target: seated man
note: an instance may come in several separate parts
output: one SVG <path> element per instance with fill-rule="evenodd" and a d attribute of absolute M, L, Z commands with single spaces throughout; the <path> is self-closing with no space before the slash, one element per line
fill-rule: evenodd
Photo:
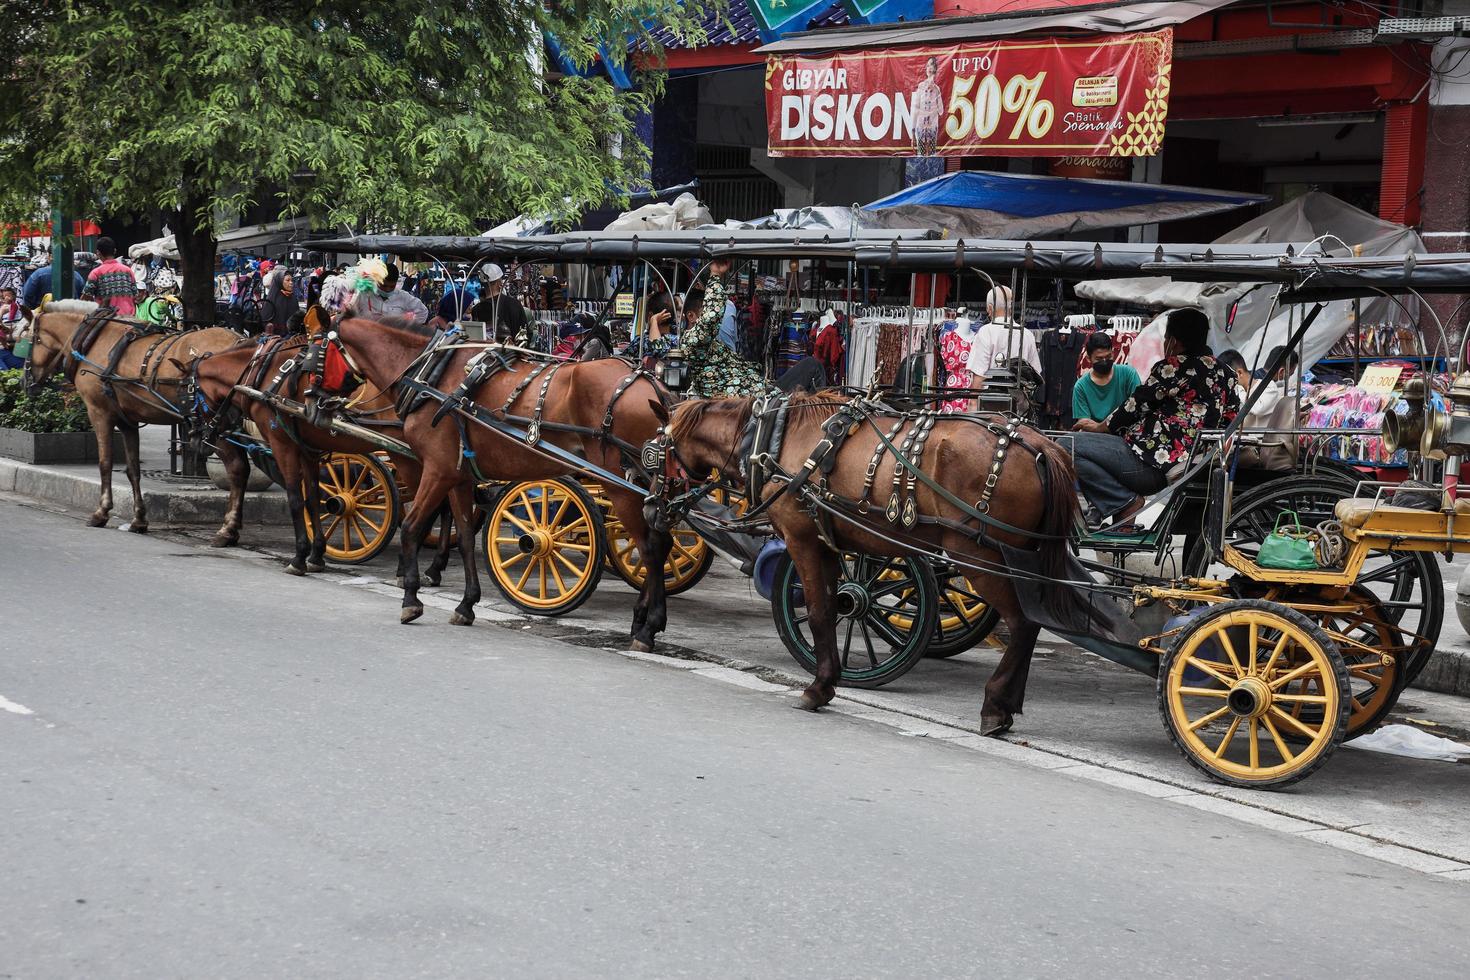
<path fill-rule="evenodd" d="M 1208 346 L 1209 319 L 1201 310 L 1184 308 L 1168 315 L 1163 359 L 1154 365 L 1150 375 L 1104 423 L 1083 419 L 1073 440 L 1075 469 L 1083 493 L 1101 517 L 1111 515 L 1117 528 L 1141 508 L 1145 497 L 1165 488 L 1168 469 L 1187 458 L 1201 430 L 1224 428 L 1234 419 L 1241 407 L 1233 375 L 1226 367 L 1217 363 Z"/>
<path fill-rule="evenodd" d="M 1072 414 L 1076 422 L 1074 429 L 1081 429 L 1081 422 L 1089 420 L 1097 422 L 1105 421 L 1116 409 L 1120 407 L 1140 384 L 1140 379 L 1135 369 L 1125 364 L 1115 364 L 1116 352 L 1113 337 L 1100 329 L 1087 337 L 1085 351 L 1092 368 L 1075 382 L 1072 400 Z"/>

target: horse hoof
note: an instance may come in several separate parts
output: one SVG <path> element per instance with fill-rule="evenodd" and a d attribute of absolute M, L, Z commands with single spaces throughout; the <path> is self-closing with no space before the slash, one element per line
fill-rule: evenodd
<path fill-rule="evenodd" d="M 216 548 L 222 548 L 233 547 L 238 544 L 238 536 L 232 535 L 217 535 L 211 539 L 210 546 Z"/>
<path fill-rule="evenodd" d="M 808 691 L 803 691 L 794 707 L 799 709 L 812 712 L 816 712 L 823 707 L 826 702 L 821 701 L 815 696 Z"/>
<path fill-rule="evenodd" d="M 295 576 L 304 576 L 306 570 L 293 564 L 289 564 L 283 568 L 287 574 Z"/>
<path fill-rule="evenodd" d="M 456 610 L 451 616 L 449 621 L 451 625 L 460 626 L 472 626 L 474 622 L 475 618 L 473 613 L 466 615 Z"/>
<path fill-rule="evenodd" d="M 139 534 L 146 534 L 149 532 L 149 528 L 147 524 L 141 524 L 134 522 L 128 526 L 127 530 L 132 533 Z"/>
<path fill-rule="evenodd" d="M 400 620 L 400 624 L 408 624 L 419 618 L 423 615 L 424 610 L 422 606 L 408 606 L 401 609 Z"/>
<path fill-rule="evenodd" d="M 316 563 L 308 562 L 305 567 L 305 571 L 312 573 L 320 573 L 325 572 L 326 568 L 325 563 Z"/>
<path fill-rule="evenodd" d="M 87 525 L 91 527 L 105 527 L 107 523 L 108 518 L 105 516 L 92 515 L 87 521 Z"/>
<path fill-rule="evenodd" d="M 431 572 L 425 574 L 423 577 L 423 581 L 430 587 L 437 587 L 441 585 L 441 577 L 437 574 Z"/>
<path fill-rule="evenodd" d="M 634 652 L 647 653 L 652 653 L 654 650 L 654 644 L 636 639 L 629 642 L 629 650 Z"/>
<path fill-rule="evenodd" d="M 988 737 L 997 737 L 1003 735 L 1011 730 L 1014 721 L 1010 716 L 990 715 L 982 715 L 981 734 Z"/>

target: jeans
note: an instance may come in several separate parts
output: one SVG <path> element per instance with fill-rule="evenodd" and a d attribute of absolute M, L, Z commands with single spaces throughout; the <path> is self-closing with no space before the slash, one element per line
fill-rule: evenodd
<path fill-rule="evenodd" d="M 1146 496 L 1162 490 L 1167 482 L 1164 473 L 1141 460 L 1122 437 L 1104 433 L 1079 432 L 1060 439 L 1062 445 L 1072 444 L 1075 470 L 1083 493 L 1091 504 L 1104 516 L 1115 514 L 1127 507 L 1137 496 Z"/>
<path fill-rule="evenodd" d="M 23 368 L 25 363 L 23 359 L 16 356 L 9 350 L 0 347 L 0 370 L 13 370 Z"/>

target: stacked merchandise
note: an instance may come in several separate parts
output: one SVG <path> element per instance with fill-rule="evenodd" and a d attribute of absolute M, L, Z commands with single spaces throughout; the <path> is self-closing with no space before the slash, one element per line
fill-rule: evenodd
<path fill-rule="evenodd" d="M 1332 347 L 1327 356 L 1334 359 L 1342 358 L 1411 355 L 1420 352 L 1421 348 L 1419 336 L 1412 327 L 1396 324 L 1361 324 L 1356 335 L 1346 334 Z"/>

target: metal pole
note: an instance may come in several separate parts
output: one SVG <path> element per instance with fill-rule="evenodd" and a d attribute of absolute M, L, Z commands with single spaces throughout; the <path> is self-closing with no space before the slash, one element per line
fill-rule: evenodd
<path fill-rule="evenodd" d="M 73 279 L 73 247 L 70 224 L 59 202 L 52 210 L 51 223 L 51 267 L 52 273 L 51 294 L 53 299 L 59 300 L 72 298 Z"/>

